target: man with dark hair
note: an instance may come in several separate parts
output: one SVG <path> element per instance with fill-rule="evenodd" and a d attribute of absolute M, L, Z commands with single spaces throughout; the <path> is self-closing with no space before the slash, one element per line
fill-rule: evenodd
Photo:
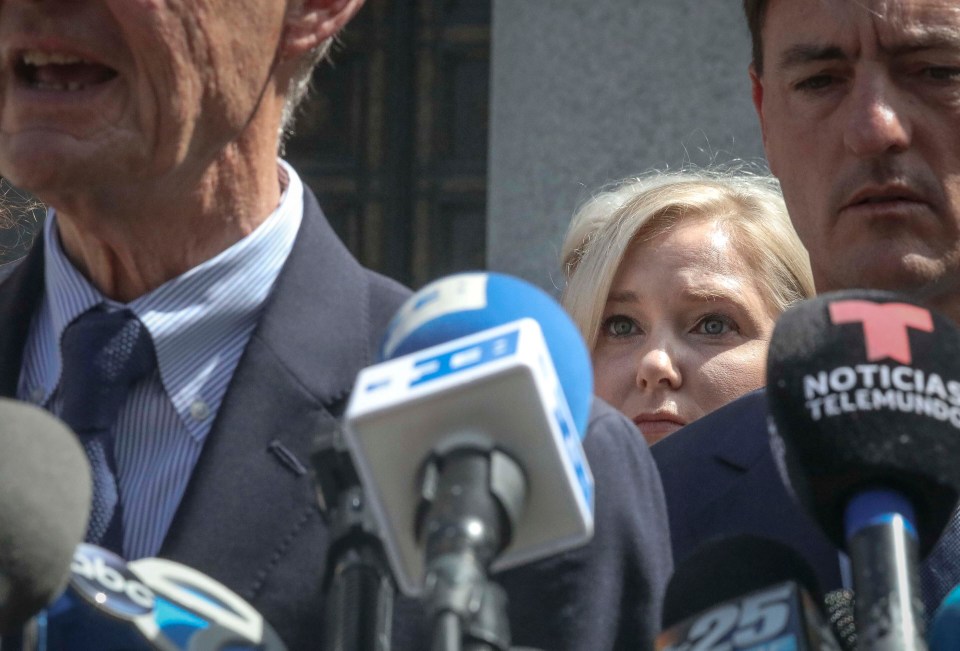
<path fill-rule="evenodd" d="M 752 48 L 751 53 L 752 58 L 751 65 L 751 69 L 761 73 L 763 69 L 763 59 L 762 36 L 761 31 L 765 12 L 768 0 L 744 0 L 743 5 L 748 27 L 751 37 Z"/>
<path fill-rule="evenodd" d="M 29 400 L 61 416 L 81 436 L 94 472 L 94 499 L 87 539 L 131 559 L 158 555 L 193 566 L 249 600 L 293 649 L 318 649 L 323 639 L 323 585 L 329 535 L 309 472 L 310 454 L 321 432 L 331 432 L 342 414 L 357 371 L 371 363 L 386 322 L 410 293 L 396 283 L 362 268 L 335 236 L 309 189 L 277 152 L 314 67 L 364 0 L 3 0 L 0 4 L 0 173 L 50 207 L 44 230 L 27 256 L 0 285 L 0 395 Z M 661 595 L 671 567 L 662 494 L 654 462 L 631 423 L 601 404 L 594 411 L 584 448 L 597 473 L 596 538 L 588 546 L 505 575 L 517 643 L 559 648 L 635 648 L 653 639 Z M 426 648 L 413 607 L 397 618 L 399 637 L 412 649 Z"/>
<path fill-rule="evenodd" d="M 792 222 L 808 250 L 818 292 L 862 287 L 904 291 L 960 322 L 960 6 L 950 0 L 745 0 L 744 6 L 753 41 L 753 60 L 750 69 L 754 99 L 770 169 L 780 180 Z M 840 586 L 838 554 L 783 489 L 768 443 L 764 394 L 753 393 L 680 431 L 652 449 L 664 479 L 675 558 L 679 562 L 707 538 L 744 531 L 773 536 L 798 548 L 816 568 L 825 589 Z M 926 603 L 935 605 L 960 577 L 941 572 L 940 560 L 933 560 L 924 571 Z"/>

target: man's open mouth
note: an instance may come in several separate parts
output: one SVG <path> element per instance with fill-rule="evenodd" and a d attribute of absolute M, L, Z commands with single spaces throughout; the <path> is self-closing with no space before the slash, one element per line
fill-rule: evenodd
<path fill-rule="evenodd" d="M 81 91 L 109 81 L 117 76 L 117 72 L 108 66 L 88 60 L 72 54 L 37 50 L 25 50 L 17 57 L 14 68 L 17 79 L 30 88 L 52 91 Z"/>

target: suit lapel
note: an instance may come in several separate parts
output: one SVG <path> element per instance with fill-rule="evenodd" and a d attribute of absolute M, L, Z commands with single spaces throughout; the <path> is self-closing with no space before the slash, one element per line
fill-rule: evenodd
<path fill-rule="evenodd" d="M 333 234 L 310 191 L 305 192 L 305 215 L 297 240 L 258 325 L 239 364 L 160 554 L 201 569 L 252 600 L 270 569 L 308 517 L 315 516 L 318 506 L 308 467 L 314 438 L 336 426 L 357 370 L 370 362 L 370 325 L 366 311 L 369 288 L 362 269 Z"/>
<path fill-rule="evenodd" d="M 697 454 L 702 455 L 704 461 L 697 466 L 710 469 L 711 480 L 690 482 L 688 489 L 692 493 L 702 490 L 701 494 L 688 495 L 691 504 L 699 504 L 699 509 L 691 520 L 698 523 L 710 518 L 718 504 L 723 504 L 728 498 L 728 492 L 742 485 L 741 478 L 756 468 L 769 453 L 766 420 L 765 391 L 758 390 L 744 396 L 707 417 L 711 429 L 708 436 L 698 436 L 698 443 L 704 446 Z"/>
<path fill-rule="evenodd" d="M 766 413 L 766 395 L 764 390 L 758 390 L 748 394 L 735 403 L 735 409 L 728 420 L 732 426 L 715 438 L 717 444 L 712 448 L 711 453 L 715 461 L 739 472 L 746 472 L 755 465 L 762 456 L 769 451 L 768 436 L 756 436 L 757 431 L 767 433 Z"/>

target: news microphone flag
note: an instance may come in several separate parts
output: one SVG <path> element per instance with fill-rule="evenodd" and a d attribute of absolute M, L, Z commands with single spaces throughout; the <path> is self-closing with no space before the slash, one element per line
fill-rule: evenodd
<path fill-rule="evenodd" d="M 593 480 L 580 442 L 589 412 L 591 377 L 589 357 L 578 331 L 560 307 L 542 291 L 520 280 L 497 274 L 460 274 L 431 283 L 408 300 L 392 323 L 383 347 L 387 360 L 360 372 L 345 417 L 345 438 L 372 507 L 397 583 L 403 592 L 414 595 L 422 590 L 425 573 L 423 548 L 415 527 L 420 501 L 419 487 L 425 460 L 460 446 L 503 451 L 520 465 L 528 487 L 526 507 L 507 546 L 491 567 L 498 571 L 586 543 L 593 532 Z"/>
<path fill-rule="evenodd" d="M 791 308 L 778 319 L 768 352 L 768 402 L 774 425 L 774 452 L 793 492 L 838 547 L 847 546 L 847 510 L 850 499 L 865 487 L 888 487 L 902 493 L 915 511 L 920 557 L 929 553 L 949 519 L 960 494 L 960 392 L 960 332 L 949 319 L 898 294 L 871 290 L 852 290 L 821 295 Z"/>
<path fill-rule="evenodd" d="M 655 647 L 657 651 L 693 651 L 699 649 L 723 649 L 727 651 L 841 651 L 829 627 L 825 625 L 813 599 L 794 582 L 786 582 L 727 600 L 661 633 Z"/>
<path fill-rule="evenodd" d="M 678 566 L 668 585 L 664 601 L 663 618 L 664 629 L 656 641 L 656 651 L 696 651 L 702 649 L 733 651 L 839 651 L 839 647 L 815 600 L 820 592 L 814 572 L 795 550 L 774 540 L 745 534 L 706 543 Z"/>
<path fill-rule="evenodd" d="M 167 651 L 286 651 L 282 641 L 260 614 L 243 599 L 218 582 L 194 569 L 167 559 L 148 558 L 127 562 L 112 552 L 89 544 L 81 544 L 75 549 L 68 592 L 53 605 L 38 626 L 38 651 L 136 651 L 143 648 Z"/>
<path fill-rule="evenodd" d="M 960 333 L 949 319 L 904 296 L 888 292 L 853 290 L 822 295 L 791 308 L 779 318 L 771 340 L 767 368 L 772 450 L 784 476 L 796 496 L 834 542 L 849 553 L 854 575 L 858 644 L 864 649 L 925 649 L 923 605 L 918 590 L 917 560 L 928 554 L 950 518 L 960 490 L 960 375 Z"/>
<path fill-rule="evenodd" d="M 428 284 L 403 304 L 389 324 L 381 348 L 381 361 L 405 355 L 524 318 L 534 319 L 540 327 L 552 362 L 577 429 L 582 439 L 588 422 L 592 392 L 592 368 L 589 355 L 581 334 L 562 307 L 547 293 L 521 279 L 497 272 L 474 272 L 451 275 Z"/>

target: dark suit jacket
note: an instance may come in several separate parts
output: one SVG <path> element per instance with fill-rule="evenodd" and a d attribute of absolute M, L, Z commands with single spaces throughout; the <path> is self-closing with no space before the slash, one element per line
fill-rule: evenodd
<path fill-rule="evenodd" d="M 293 651 L 319 649 L 323 638 L 322 582 L 329 539 L 308 469 L 310 453 L 319 433 L 331 433 L 344 409 L 357 371 L 373 362 L 373 353 L 387 322 L 409 293 L 397 284 L 362 268 L 335 237 L 311 193 L 306 191 L 304 219 L 296 243 L 236 371 L 159 555 L 204 571 L 250 602 L 274 627 Z M 660 601 L 672 568 L 663 496 L 656 467 L 636 428 L 620 414 L 597 400 L 584 446 L 596 479 L 596 537 L 587 547 L 504 573 L 500 579 L 507 588 L 515 642 L 550 649 L 647 649 L 658 629 Z M 44 288 L 42 246 L 39 241 L 0 289 L 0 395 L 14 396 L 28 327 Z M 422 650 L 430 647 L 419 604 L 400 598 L 396 615 L 396 649 Z"/>
<path fill-rule="evenodd" d="M 319 432 L 330 432 L 341 414 L 358 370 L 374 361 L 373 353 L 387 322 L 410 292 L 394 282 L 362 268 L 337 239 L 308 190 L 303 222 L 288 260 L 238 366 L 159 555 L 199 569 L 247 599 L 277 630 L 292 649 L 317 649 L 322 633 L 321 582 L 328 538 L 308 468 L 312 445 Z M 43 291 L 43 248 L 39 241 L 0 287 L 0 395 L 14 396 L 28 327 Z"/>
<path fill-rule="evenodd" d="M 743 533 L 766 536 L 790 545 L 802 554 L 817 574 L 822 590 L 827 591 L 841 587 L 838 553 L 813 520 L 804 512 L 787 491 L 776 466 L 769 443 L 765 391 L 757 390 L 692 423 L 652 446 L 651 450 L 660 470 L 667 502 L 674 558 L 678 566 L 695 549 L 709 539 Z"/>

